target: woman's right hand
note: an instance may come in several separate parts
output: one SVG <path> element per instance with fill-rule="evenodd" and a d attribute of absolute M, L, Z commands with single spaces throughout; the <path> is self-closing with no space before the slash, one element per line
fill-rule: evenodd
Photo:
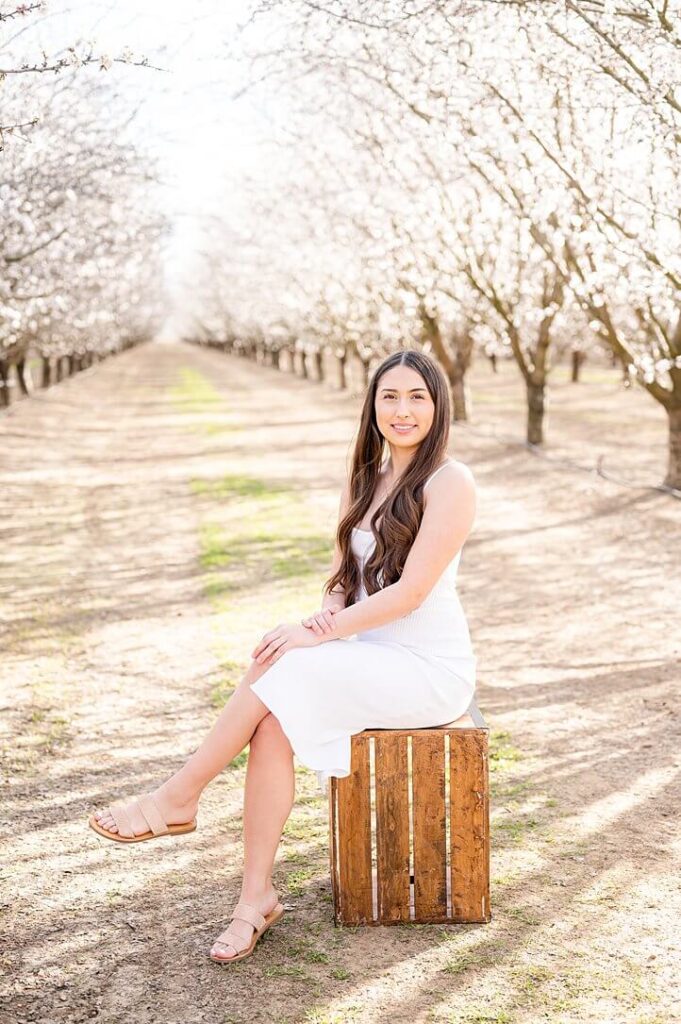
<path fill-rule="evenodd" d="M 311 616 L 300 620 L 305 627 L 312 628 L 317 635 L 322 635 L 334 631 L 334 617 L 335 613 L 343 609 L 344 606 L 340 604 L 334 604 L 325 607 Z"/>

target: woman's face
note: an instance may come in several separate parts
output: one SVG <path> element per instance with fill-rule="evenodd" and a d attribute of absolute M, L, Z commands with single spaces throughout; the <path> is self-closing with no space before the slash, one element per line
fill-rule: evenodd
<path fill-rule="evenodd" d="M 422 376 L 413 368 L 401 365 L 393 367 L 382 375 L 377 386 L 375 400 L 375 412 L 378 428 L 392 447 L 408 450 L 417 448 L 426 436 L 433 422 L 435 407 Z"/>

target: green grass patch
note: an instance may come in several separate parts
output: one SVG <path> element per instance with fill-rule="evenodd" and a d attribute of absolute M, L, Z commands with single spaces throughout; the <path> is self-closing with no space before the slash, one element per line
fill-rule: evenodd
<path fill-rule="evenodd" d="M 523 753 L 510 742 L 511 736 L 510 732 L 499 730 L 490 730 L 489 765 L 490 773 L 498 775 L 508 772 L 513 765 L 523 759 Z"/>
<path fill-rule="evenodd" d="M 49 704 L 35 704 L 21 716 L 17 737 L 10 742 L 3 742 L 0 748 L 0 763 L 5 771 L 30 776 L 38 774 L 44 764 L 44 758 L 61 756 L 73 742 L 72 719 L 64 712 L 65 708 Z M 41 689 L 45 687 L 35 687 L 33 691 Z"/>
<path fill-rule="evenodd" d="M 213 684 L 210 695 L 211 705 L 218 709 L 222 708 L 238 684 L 243 673 L 243 665 L 235 660 L 229 659 L 223 659 L 220 666 L 220 674 L 218 680 Z"/>
<path fill-rule="evenodd" d="M 304 954 L 305 961 L 309 963 L 328 963 L 329 959 L 329 955 L 323 951 L 319 950 L 310 950 Z"/>
<path fill-rule="evenodd" d="M 289 494 L 291 490 L 289 486 L 275 481 L 267 481 L 253 477 L 234 474 L 216 479 L 195 479 L 191 481 L 190 488 L 194 494 L 216 499 L 253 498 L 267 498 L 272 495 L 283 494 Z"/>
<path fill-rule="evenodd" d="M 283 833 L 283 839 L 293 840 L 297 842 L 315 842 L 321 839 L 325 841 L 328 839 L 328 820 L 321 820 L 317 814 L 304 816 L 296 812 L 298 804 L 287 820 Z"/>
<path fill-rule="evenodd" d="M 187 367 L 181 367 L 178 373 L 178 384 L 168 389 L 169 398 L 180 412 L 201 417 L 191 424 L 194 431 L 211 436 L 237 433 L 241 429 L 233 419 L 229 412 L 227 403 L 213 385 L 210 380 L 197 370 Z"/>
<path fill-rule="evenodd" d="M 306 974 L 304 968 L 294 965 L 285 965 L 281 966 L 273 965 L 264 967 L 262 970 L 263 975 L 267 977 L 279 977 L 283 976 L 300 978 L 311 981 Z"/>
<path fill-rule="evenodd" d="M 442 969 L 443 973 L 456 976 L 462 974 L 471 969 L 493 965 L 498 962 L 498 953 L 491 951 L 484 953 L 474 951 L 460 952 L 452 959 L 447 961 Z"/>
<path fill-rule="evenodd" d="M 287 872 L 286 884 L 288 894 L 292 896 L 302 895 L 305 891 L 310 883 L 318 874 L 318 869 L 313 867 L 307 868 L 299 868 Z"/>
<path fill-rule="evenodd" d="M 267 606 L 274 608 L 283 584 L 289 584 L 288 593 L 297 597 L 296 606 L 300 607 L 299 596 L 307 588 L 310 592 L 309 612 L 321 605 L 321 583 L 328 574 L 333 554 L 333 538 L 328 531 L 320 533 L 316 513 L 307 505 L 305 494 L 279 483 L 269 485 L 262 481 L 242 476 L 228 476 L 217 480 L 191 482 L 194 492 L 219 503 L 220 518 L 207 517 L 200 528 L 200 562 L 204 572 L 204 590 L 215 603 L 216 610 L 229 612 L 236 602 L 255 594 L 261 588 L 268 589 Z"/>
<path fill-rule="evenodd" d="M 466 1013 L 462 1016 L 455 1018 L 451 1018 L 453 1024 L 454 1020 L 461 1024 L 514 1024 L 515 1018 L 505 1010 L 487 1012 L 483 1011 L 475 1011 L 471 1013 Z"/>
<path fill-rule="evenodd" d="M 539 926 L 542 922 L 532 907 L 515 906 L 509 908 L 505 911 L 510 917 L 524 925 L 535 926 Z"/>
<path fill-rule="evenodd" d="M 279 482 L 272 483 L 239 474 L 209 481 L 193 480 L 191 489 L 205 501 L 206 511 L 199 535 L 203 587 L 219 620 L 218 650 L 225 672 L 213 687 L 211 701 L 216 708 L 222 706 L 250 663 L 252 650 L 265 633 L 283 621 L 294 622 L 320 608 L 323 581 L 328 576 L 333 555 L 333 535 L 319 532 L 318 511 L 308 505 L 305 493 Z"/>
<path fill-rule="evenodd" d="M 170 396 L 174 403 L 185 411 L 203 411 L 208 408 L 213 409 L 221 400 L 219 394 L 210 381 L 197 370 L 187 367 L 181 367 L 178 374 L 179 383 L 169 389 Z"/>

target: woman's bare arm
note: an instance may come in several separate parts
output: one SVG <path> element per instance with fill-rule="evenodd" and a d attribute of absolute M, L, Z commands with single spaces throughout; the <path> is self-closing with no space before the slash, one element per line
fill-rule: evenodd
<path fill-rule="evenodd" d="M 334 629 L 323 637 L 324 641 L 346 637 L 384 625 L 413 611 L 424 601 L 448 564 L 462 547 L 471 529 L 475 517 L 476 503 L 476 489 L 473 474 L 463 463 L 456 463 L 439 474 L 428 489 L 420 528 L 407 558 L 401 579 L 359 602 L 334 614 Z"/>

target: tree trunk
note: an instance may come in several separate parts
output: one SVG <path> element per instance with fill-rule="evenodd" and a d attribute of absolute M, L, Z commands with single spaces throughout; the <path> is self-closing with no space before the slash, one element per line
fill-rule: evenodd
<path fill-rule="evenodd" d="M 295 368 L 293 354 L 290 345 L 285 345 L 282 351 L 286 356 L 286 372 L 289 373 L 294 372 Z"/>
<path fill-rule="evenodd" d="M 339 388 L 346 391 L 347 387 L 346 356 L 337 356 L 338 364 L 338 372 Z"/>
<path fill-rule="evenodd" d="M 571 383 L 578 383 L 581 367 L 586 360 L 586 353 L 583 352 L 577 349 L 573 349 L 571 353 Z"/>
<path fill-rule="evenodd" d="M 11 402 L 11 398 L 9 382 L 9 364 L 4 360 L 0 360 L 0 404 L 4 407 L 8 407 Z"/>
<path fill-rule="evenodd" d="M 457 374 L 454 379 L 450 379 L 450 383 L 453 407 L 453 421 L 468 421 L 468 417 L 466 387 L 465 374 Z"/>
<path fill-rule="evenodd" d="M 496 353 L 490 353 L 489 358 L 493 372 L 496 373 L 498 372 L 498 359 Z"/>
<path fill-rule="evenodd" d="M 325 381 L 324 373 L 323 350 L 317 349 L 314 354 L 314 360 L 316 377 L 318 381 Z"/>
<path fill-rule="evenodd" d="M 666 409 L 669 420 L 669 434 L 668 467 L 664 484 L 675 489 L 681 490 L 681 407 Z"/>
<path fill-rule="evenodd" d="M 308 380 L 308 372 L 306 360 L 306 355 L 304 351 L 299 352 L 300 359 L 299 357 L 300 374 L 303 379 Z"/>
<path fill-rule="evenodd" d="M 21 358 L 15 365 L 16 372 L 20 391 L 24 396 L 29 396 L 30 392 L 27 382 L 26 375 L 26 365 L 25 358 Z"/>
<path fill-rule="evenodd" d="M 41 387 L 46 388 L 50 386 L 52 382 L 52 367 L 50 358 L 43 355 L 42 360 Z"/>
<path fill-rule="evenodd" d="M 545 383 L 527 382 L 528 411 L 527 428 L 527 443 L 538 445 L 543 444 L 543 436 L 544 418 L 546 409 L 545 398 Z"/>
<path fill-rule="evenodd" d="M 67 357 L 68 375 L 71 376 L 75 373 L 75 358 L 73 354 L 69 354 Z"/>

